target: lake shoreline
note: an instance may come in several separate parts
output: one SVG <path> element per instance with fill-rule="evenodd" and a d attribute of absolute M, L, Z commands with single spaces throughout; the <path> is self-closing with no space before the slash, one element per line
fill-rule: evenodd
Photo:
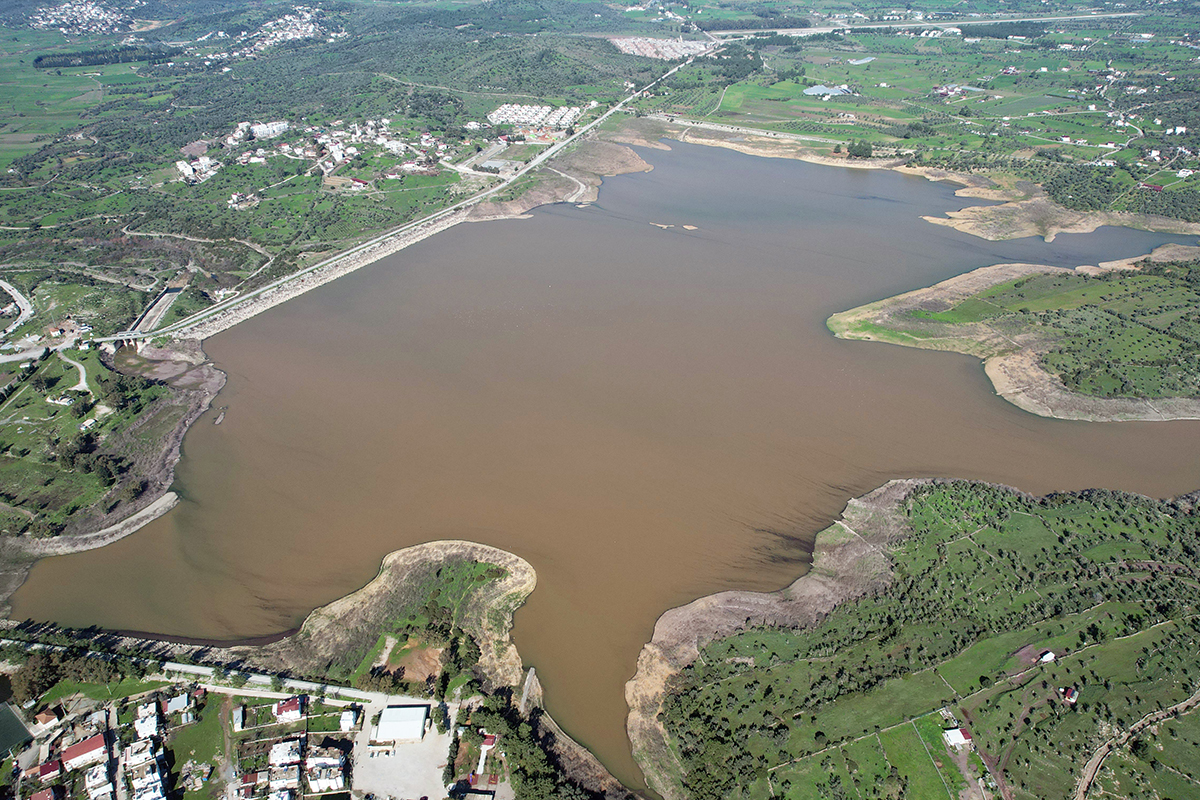
<path fill-rule="evenodd" d="M 102 518 L 101 527 L 79 533 L 69 532 L 49 540 L 11 539 L 0 545 L 0 614 L 10 614 L 9 598 L 20 588 L 33 565 L 42 557 L 86 552 L 121 540 L 173 509 L 180 497 L 170 490 L 184 437 L 192 425 L 209 409 L 225 382 L 224 373 L 210 364 L 203 350 L 203 341 L 291 299 L 390 256 L 461 223 L 524 219 L 533 208 L 574 199 L 584 203 L 595 201 L 602 178 L 652 168 L 629 148 L 589 139 L 560 158 L 579 178 L 559 173 L 560 178 L 546 180 L 513 200 L 482 202 L 460 212 L 434 219 L 381 241 L 373 247 L 350 253 L 303 277 L 258 296 L 248 302 L 212 316 L 172 338 L 164 348 L 143 343 L 138 352 L 149 362 L 165 364 L 185 363 L 210 372 L 193 384 L 203 395 L 189 399 L 189 409 L 161 447 L 151 485 L 135 502 L 121 505 Z"/>
<path fill-rule="evenodd" d="M 140 355 L 143 376 L 161 381 L 171 388 L 171 396 L 161 402 L 185 408 L 181 417 L 155 451 L 146 457 L 134 459 L 144 464 L 146 487 L 133 501 L 118 501 L 111 510 L 96 517 L 91 514 L 56 537 L 36 538 L 25 536 L 0 538 L 0 613 L 7 617 L 11 612 L 10 598 L 24 582 L 33 566 L 42 558 L 80 553 L 104 547 L 127 537 L 172 510 L 180 501 L 179 495 L 171 489 L 187 432 L 207 411 L 225 384 L 226 375 L 209 362 L 198 341 L 181 341 L 166 349 L 144 346 Z"/>
<path fill-rule="evenodd" d="M 826 325 L 840 339 L 879 342 L 920 349 L 950 351 L 978 357 L 997 394 L 1024 411 L 1048 418 L 1096 422 L 1200 420 L 1200 398 L 1104 398 L 1082 394 L 1068 389 L 1059 378 L 1042 367 L 1040 358 L 1053 344 L 1033 336 L 1015 339 L 981 323 L 958 323 L 956 332 L 945 336 L 906 331 L 899 320 L 924 307 L 950 307 L 985 289 L 1028 275 L 1060 272 L 1096 274 L 1117 269 L 1134 269 L 1135 258 L 1070 269 L 1034 264 L 1002 264 L 980 268 L 929 286 L 832 315 Z M 1168 244 L 1144 257 L 1157 262 L 1195 258 L 1200 249 Z"/>
<path fill-rule="evenodd" d="M 1028 201 L 982 177 L 908 165 L 908 159 L 860 160 L 825 156 L 793 143 L 765 137 L 730 136 L 725 132 L 691 128 L 655 120 L 630 119 L 615 129 L 605 130 L 558 156 L 553 162 L 564 169 L 513 200 L 481 202 L 462 211 L 434 219 L 379 242 L 375 246 L 335 259 L 324 267 L 205 320 L 175 337 L 175 344 L 166 353 L 187 352 L 187 357 L 204 359 L 202 341 L 290 299 L 363 268 L 461 223 L 525 218 L 535 208 L 560 202 L 595 202 L 603 178 L 653 169 L 631 149 L 636 146 L 670 149 L 658 139 L 673 132 L 681 142 L 722 147 L 758 157 L 785 157 L 825 166 L 892 171 L 936 181 L 951 181 L 961 185 L 955 196 L 1006 202 L 998 206 L 969 206 L 944 218 L 922 217 L 928 221 L 992 240 L 1036 233 L 1009 224 L 1001 235 L 978 216 L 990 209 L 1023 208 L 1017 216 L 1034 214 Z M 992 366 L 988 376 L 1012 396 L 1057 398 L 1054 388 L 1022 362 L 1011 360 Z M 1057 232 L 1091 232 L 1102 225 L 1117 224 L 1156 230 L 1169 230 L 1150 226 L 1146 215 L 1120 215 L 1120 222 L 1109 212 L 1082 214 L 1060 209 L 1072 215 L 1072 220 L 1041 235 L 1051 242 Z M 136 512 L 108 526 L 124 526 L 122 538 L 158 517 L 139 517 L 146 504 L 159 502 L 169 489 L 170 480 L 138 502 Z M 179 446 L 186 432 L 215 398 L 216 392 L 175 431 L 163 451 L 172 476 Z M 24 574 L 39 556 L 33 555 L 18 581 L 0 579 L 0 603 L 5 603 L 24 579 Z M 1047 407 L 1043 401 L 1028 399 L 1021 407 L 1044 416 L 1056 416 L 1035 409 Z M 1176 222 L 1173 232 L 1200 233 L 1200 225 Z M 1132 419 L 1189 419 L 1193 416 L 1151 416 Z M 61 551 L 78 552 L 103 546 L 104 542 Z M 78 536 L 95 536 L 95 530 Z M 1101 412 L 1094 419 L 1106 420 Z M 0 554 L 6 563 L 14 560 Z M 1093 419 L 1087 416 L 1065 419 Z"/>
<path fill-rule="evenodd" d="M 532 724 L 569 776 L 590 790 L 612 800 L 625 800 L 632 794 L 591 753 L 562 730 L 543 707 L 541 687 L 532 668 L 526 670 L 510 634 L 515 611 L 524 603 L 537 586 L 537 573 L 530 563 L 509 551 L 465 540 L 440 540 L 398 549 L 385 555 L 375 576 L 360 588 L 311 611 L 298 628 L 285 633 L 237 643 L 192 640 L 96 629 L 78 632 L 80 641 L 99 640 L 106 651 L 137 651 L 159 659 L 324 682 L 321 669 L 352 643 L 354 635 L 366 631 L 373 640 L 389 623 L 389 610 L 398 590 L 421 576 L 455 563 L 482 563 L 501 567 L 506 574 L 478 587 L 467 606 L 460 624 L 481 648 L 476 674 L 486 692 L 508 691 L 522 716 Z M 6 620 L 0 630 L 15 628 L 16 620 Z"/>
<path fill-rule="evenodd" d="M 561 181 L 554 181 L 562 186 L 562 195 L 555 189 L 550 189 L 544 194 L 531 192 L 514 201 L 509 201 L 519 204 L 509 208 L 498 216 L 488 216 L 482 212 L 478 214 L 473 213 L 466 219 L 458 219 L 445 226 L 450 227 L 461 221 L 473 221 L 485 219 L 518 218 L 537 205 L 555 202 L 560 202 L 567 197 L 575 196 L 579 189 L 579 180 L 570 176 L 564 176 Z M 334 279 L 375 261 L 388 253 L 381 253 L 373 257 L 364 259 L 344 271 L 327 276 L 315 283 L 287 296 L 276 297 L 253 313 L 256 313 L 283 302 L 291 297 Z M 879 165 L 848 163 L 836 165 L 841 166 L 874 169 L 892 169 L 896 171 L 903 171 L 898 167 L 886 167 Z M 227 319 L 228 324 L 218 329 L 224 330 L 252 315 L 236 319 Z M 590 195 L 586 193 L 576 197 L 575 201 L 584 202 Z M 439 228 L 413 241 L 418 241 L 446 228 Z M 555 164 L 570 172 L 576 172 L 556 161 Z M 946 180 L 951 178 L 940 178 L 925 176 L 933 180 Z M 527 208 L 519 209 L 526 202 L 531 203 Z M 975 187 L 975 190 L 986 191 L 986 187 Z M 204 335 L 212 335 L 218 331 L 214 330 Z M 582 172 L 578 172 L 574 173 L 583 178 Z M 828 161 L 819 161 L 818 163 L 828 164 Z M 545 198 L 538 202 L 533 202 L 540 198 Z M 198 345 L 200 340 L 192 340 Z M 972 190 L 972 186 L 965 189 Z M 399 246 L 396 250 L 404 248 Z M 492 211 L 497 209 L 486 209 Z"/>
<path fill-rule="evenodd" d="M 909 156 L 866 159 L 827 155 L 817 151 L 802 137 L 751 133 L 749 129 L 738 131 L 673 123 L 660 118 L 628 120 L 622 128 L 605 134 L 612 141 L 644 147 L 670 148 L 658 140 L 669 137 L 683 143 L 719 147 L 758 157 L 791 159 L 815 164 L 861 170 L 886 170 L 939 182 L 949 182 L 959 185 L 955 196 L 993 201 L 994 205 L 974 205 L 948 212 L 943 217 L 923 216 L 924 220 L 991 241 L 1039 236 L 1051 243 L 1059 233 L 1090 233 L 1103 226 L 1115 226 L 1165 233 L 1200 234 L 1200 224 L 1155 215 L 1109 211 L 1075 211 L 1058 205 L 1048 198 L 1040 187 L 1028 181 L 1016 181 L 1007 186 L 998 184 L 986 176 L 912 164 Z"/>
<path fill-rule="evenodd" d="M 838 606 L 885 587 L 891 580 L 892 570 L 888 554 L 891 544 L 903 537 L 907 528 L 901 506 L 912 490 L 933 480 L 892 480 L 869 493 L 849 501 L 838 520 L 815 537 L 811 569 L 782 590 L 771 592 L 728 591 L 701 597 L 685 605 L 665 611 L 655 623 L 653 636 L 639 654 L 636 674 L 626 683 L 627 729 L 635 759 L 649 786 L 666 800 L 685 800 L 686 794 L 678 778 L 680 770 L 667 733 L 658 716 L 672 678 L 700 656 L 700 651 L 710 642 L 755 625 L 815 626 Z"/>

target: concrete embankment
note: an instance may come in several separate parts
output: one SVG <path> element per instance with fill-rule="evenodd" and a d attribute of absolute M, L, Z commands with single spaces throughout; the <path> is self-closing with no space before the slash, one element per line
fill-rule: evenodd
<path fill-rule="evenodd" d="M 395 253 L 465 220 L 470 212 L 465 210 L 434 219 L 331 262 L 296 279 L 282 283 L 226 310 L 206 316 L 195 324 L 176 330 L 172 337 L 203 340 L 286 301 Z"/>

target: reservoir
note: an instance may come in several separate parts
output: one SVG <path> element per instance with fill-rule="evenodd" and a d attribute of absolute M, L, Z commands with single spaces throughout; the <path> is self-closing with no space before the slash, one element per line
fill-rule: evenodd
<path fill-rule="evenodd" d="M 1164 498 L 1200 488 L 1200 422 L 1090 424 L 1042 419 L 997 398 L 976 358 L 834 339 L 823 324 L 830 314 L 989 264 L 1017 261 L 1073 266 L 1141 254 L 1164 242 L 1197 240 L 1120 229 L 993 244 L 920 219 L 964 206 L 950 187 L 893 173 L 818 166 L 671 142 L 671 151 L 643 151 L 654 171 L 606 180 L 596 205 L 543 207 L 526 219 L 461 225 L 285 304 L 207 341 L 204 348 L 230 379 L 214 405 L 228 407 L 221 426 L 208 414 L 187 434 L 176 486 L 185 499 L 173 512 L 118 543 L 98 551 L 40 561 L 14 599 L 14 617 L 217 639 L 261 636 L 295 627 L 311 609 L 357 589 L 374 576 L 384 553 L 419 542 L 462 537 L 509 550 L 535 565 L 539 586 L 515 618 L 514 641 L 545 684 L 548 709 L 628 785 L 641 786 L 624 731 L 623 687 L 660 612 L 705 594 L 731 588 L 775 590 L 802 574 L 811 537 L 839 514 L 846 501 L 894 477 L 943 476 L 990 480 L 1037 493 L 1105 486 Z"/>

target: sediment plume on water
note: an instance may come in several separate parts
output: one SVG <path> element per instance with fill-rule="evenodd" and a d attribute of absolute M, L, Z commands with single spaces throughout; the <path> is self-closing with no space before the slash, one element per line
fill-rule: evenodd
<path fill-rule="evenodd" d="M 1036 493 L 1104 486 L 1164 497 L 1200 488 L 1200 422 L 1093 424 L 1037 418 L 996 397 L 976 358 L 835 339 L 824 326 L 829 315 L 993 263 L 1020 262 L 1072 266 L 1143 254 L 1166 242 L 1195 243 L 1195 238 L 1105 228 L 1085 235 L 991 243 L 920 219 L 963 207 L 950 187 L 885 171 L 853 171 L 671 143 L 672 150 L 641 150 L 654 171 L 607 180 L 595 205 L 540 208 L 529 219 L 457 226 L 206 340 L 205 350 L 227 375 L 222 425 L 199 424 L 188 434 L 178 472 L 179 507 L 132 536 L 98 551 L 41 561 L 13 599 L 15 616 L 215 639 L 247 638 L 294 628 L 312 610 L 368 583 L 388 551 L 437 539 L 470 539 L 517 554 L 536 568 L 539 587 L 516 615 L 513 638 L 523 660 L 537 667 L 548 711 L 631 787 L 641 785 L 625 733 L 624 685 L 661 612 L 722 589 L 776 590 L 804 571 L 812 536 L 840 514 L 847 501 L 897 477 L 945 476 L 995 481 Z"/>

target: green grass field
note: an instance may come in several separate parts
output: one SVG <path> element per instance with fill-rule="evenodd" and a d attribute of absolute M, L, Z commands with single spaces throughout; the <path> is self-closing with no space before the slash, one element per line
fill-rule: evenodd
<path fill-rule="evenodd" d="M 49 356 L 22 370 L 13 363 L 1 372 L 0 431 L 0 523 L 7 533 L 31 532 L 42 536 L 57 534 L 75 514 L 118 502 L 124 489 L 140 478 L 134 469 L 137 450 L 155 445 L 175 424 L 182 410 L 169 402 L 170 389 L 136 378 L 120 375 L 103 364 L 95 351 L 67 351 L 66 355 L 85 367 L 89 391 L 78 390 L 79 370 L 57 356 Z M 116 441 L 127 441 L 129 446 L 116 447 Z M 50 400 L 69 402 L 58 406 Z"/>
<path fill-rule="evenodd" d="M 735 793 L 766 797 L 758 777 L 766 770 L 778 795 L 795 798 L 836 796 L 853 784 L 862 797 L 957 797 L 966 784 L 1002 778 L 1020 800 L 1066 796 L 1102 731 L 1125 729 L 1151 711 L 1170 707 L 1196 692 L 1200 657 L 1191 643 L 1200 624 L 1194 557 L 1185 554 L 1200 534 L 1194 515 L 1172 504 L 1106 492 L 1038 499 L 983 485 L 955 482 L 919 488 L 906 504 L 911 533 L 893 554 L 898 578 L 885 593 L 843 606 L 813 630 L 750 629 L 708 644 L 668 693 L 661 717 L 682 760 L 685 790 L 699 798 Z M 971 731 L 978 752 L 953 753 L 942 739 L 943 728 L 960 725 Z M 1149 760 L 1133 758 L 1128 769 L 1149 781 L 1154 771 Z M 1064 702 L 1062 690 L 1073 688 L 1079 692 L 1075 705 Z M 1129 547 L 1137 547 L 1138 560 L 1128 560 Z M 731 764 L 729 770 L 717 771 L 710 764 Z"/>
<path fill-rule="evenodd" d="M 137 678 L 130 677 L 113 684 L 82 683 L 63 679 L 41 697 L 40 701 L 42 705 L 51 706 L 65 698 L 77 694 L 99 701 L 116 700 L 145 692 L 153 691 L 167 685 L 166 681 L 148 681 Z"/>

